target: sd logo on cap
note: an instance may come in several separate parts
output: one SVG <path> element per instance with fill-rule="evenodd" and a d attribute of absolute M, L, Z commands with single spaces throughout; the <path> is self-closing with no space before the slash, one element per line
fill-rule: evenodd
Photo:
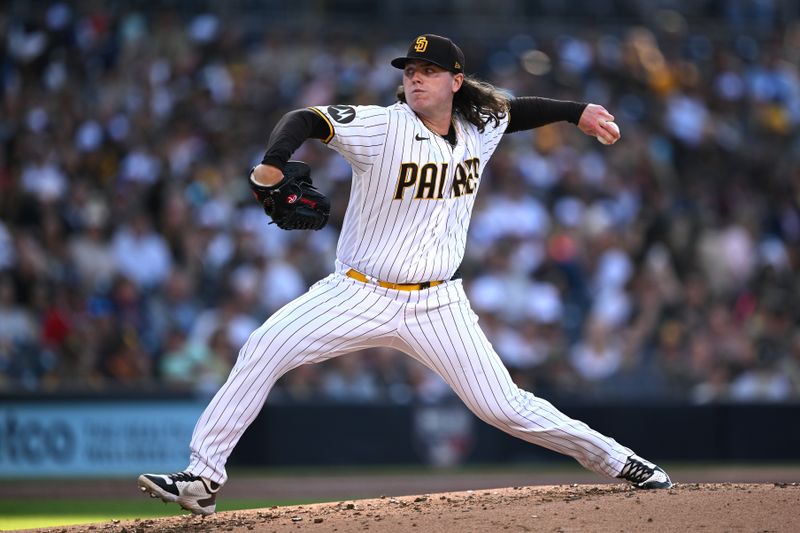
<path fill-rule="evenodd" d="M 426 34 L 418 37 L 411 45 L 408 49 L 406 56 L 397 58 L 391 61 L 392 66 L 402 70 L 408 60 L 420 60 L 432 63 L 454 73 L 463 73 L 465 61 L 463 53 L 459 47 L 448 38 L 432 34 Z"/>

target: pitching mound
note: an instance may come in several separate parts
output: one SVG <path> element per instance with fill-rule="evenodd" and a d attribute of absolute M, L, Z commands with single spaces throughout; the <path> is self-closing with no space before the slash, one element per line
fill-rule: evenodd
<path fill-rule="evenodd" d="M 622 532 L 631 531 L 699 531 L 708 532 L 741 531 L 800 532 L 800 483 L 752 484 L 711 483 L 706 484 L 678 484 L 668 491 L 640 491 L 620 485 L 574 485 L 523 487 L 372 499 L 221 513 L 205 518 L 187 516 L 54 528 L 47 531 L 63 533 L 96 533 L 113 531 L 119 533 L 247 532 L 258 531 L 360 532 L 367 531 L 405 532 L 412 531 L 428 532 L 565 531 Z"/>

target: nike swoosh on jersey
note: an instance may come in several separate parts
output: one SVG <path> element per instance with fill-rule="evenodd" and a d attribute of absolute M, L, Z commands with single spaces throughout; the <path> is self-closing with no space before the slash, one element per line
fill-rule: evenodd
<path fill-rule="evenodd" d="M 427 140 L 431 139 L 428 137 L 420 137 L 420 135 L 416 133 L 415 138 L 418 141 Z"/>

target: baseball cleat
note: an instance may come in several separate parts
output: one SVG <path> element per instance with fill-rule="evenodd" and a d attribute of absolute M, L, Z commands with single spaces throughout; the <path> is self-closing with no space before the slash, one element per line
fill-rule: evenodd
<path fill-rule="evenodd" d="M 621 472 L 617 477 L 626 480 L 636 487 L 642 489 L 669 489 L 674 485 L 665 471 L 656 465 L 634 454 L 628 457 L 627 461 Z"/>
<path fill-rule="evenodd" d="M 172 474 L 143 474 L 138 477 L 138 485 L 141 491 L 148 494 L 153 498 L 159 498 L 165 502 L 177 503 L 183 508 L 195 514 L 202 515 L 209 515 L 215 513 L 216 503 L 216 495 L 221 485 L 214 482 L 187 472 L 181 472 Z"/>

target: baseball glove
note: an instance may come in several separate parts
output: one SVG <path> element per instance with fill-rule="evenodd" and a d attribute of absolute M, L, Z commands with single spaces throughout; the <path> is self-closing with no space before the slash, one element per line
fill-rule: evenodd
<path fill-rule="evenodd" d="M 283 168 L 284 178 L 274 186 L 266 186 L 258 184 L 253 180 L 251 170 L 250 186 L 256 198 L 261 204 L 265 212 L 277 226 L 284 230 L 305 229 L 318 230 L 325 226 L 329 218 L 330 206 L 330 200 L 314 187 L 310 175 L 310 167 L 303 161 L 288 161 Z"/>

